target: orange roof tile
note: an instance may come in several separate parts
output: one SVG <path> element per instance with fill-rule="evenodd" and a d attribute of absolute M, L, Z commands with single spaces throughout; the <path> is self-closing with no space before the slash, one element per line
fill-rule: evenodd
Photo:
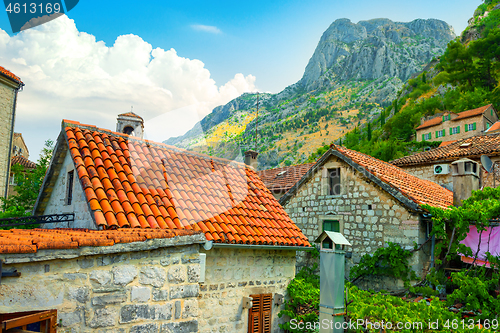
<path fill-rule="evenodd" d="M 427 204 L 437 207 L 446 208 L 453 204 L 453 193 L 449 190 L 431 181 L 420 179 L 389 163 L 382 161 L 370 156 L 339 146 L 334 146 L 338 151 L 350 158 L 355 162 L 360 165 L 381 180 L 387 183 L 411 200 L 420 205 Z"/>
<path fill-rule="evenodd" d="M 152 228 L 176 228 L 204 230 L 207 239 L 219 242 L 232 243 L 298 246 L 310 246 L 307 239 L 266 187 L 255 171 L 243 164 L 191 152 L 166 145 L 149 141 L 75 122 L 63 121 L 63 127 L 69 147 L 77 146 L 69 150 L 76 166 L 85 168 L 84 172 L 78 172 L 80 179 L 96 223 L 107 228 L 133 227 Z M 256 216 L 259 224 L 267 226 L 276 235 L 281 236 L 281 240 L 268 238 L 258 235 L 257 226 L 248 216 Z M 205 225 L 206 229 L 200 227 L 200 223 Z M 120 162 L 110 163 L 114 160 Z M 263 214 L 269 212 L 274 214 Z"/>
<path fill-rule="evenodd" d="M 262 180 L 268 189 L 274 192 L 286 192 L 298 182 L 307 172 L 315 163 L 307 163 L 309 164 L 304 164 L 272 169 L 263 170 L 257 172 L 258 175 Z"/>
<path fill-rule="evenodd" d="M 336 156 L 342 159 L 347 163 L 356 168 L 362 167 L 369 174 L 374 176 L 373 180 L 377 181 L 379 186 L 381 186 L 398 200 L 402 200 L 392 192 L 396 191 L 404 195 L 410 201 L 403 201 L 409 206 L 411 202 L 412 209 L 421 205 L 426 204 L 437 207 L 446 208 L 453 204 L 453 193 L 447 189 L 433 182 L 418 178 L 393 165 L 370 156 L 341 146 L 332 145 L 332 148 L 327 151 L 316 163 L 312 168 L 314 172 L 306 174 L 295 186 L 280 199 L 280 203 L 285 204 L 300 186 L 304 182 L 317 171 L 320 166 L 331 156 Z"/>
<path fill-rule="evenodd" d="M 440 143 L 439 147 L 442 147 L 448 145 L 457 141 L 458 140 L 452 140 L 448 141 L 444 141 Z"/>
<path fill-rule="evenodd" d="M 139 241 L 144 241 L 148 239 L 171 238 L 179 236 L 193 235 L 199 233 L 194 231 L 187 230 L 129 229 L 123 229 L 119 232 L 108 230 L 98 231 L 94 230 L 82 229 L 20 229 L 0 230 L 0 253 L 33 253 L 43 249 L 68 249 L 86 246 L 111 246 L 118 243 L 127 243 Z"/>
<path fill-rule="evenodd" d="M 416 130 L 418 130 L 430 127 L 441 124 L 442 122 L 442 117 L 440 116 L 436 117 L 435 117 L 426 121 L 421 125 L 416 128 Z"/>
<path fill-rule="evenodd" d="M 126 112 L 128 113 L 124 113 L 117 115 L 120 116 L 130 117 L 137 118 L 143 120 L 143 118 L 136 114 L 132 112 Z"/>
<path fill-rule="evenodd" d="M 460 120 L 466 118 L 475 116 L 483 114 L 486 111 L 491 107 L 492 107 L 492 104 L 491 104 L 478 108 L 474 109 L 465 111 L 458 113 L 458 116 L 452 119 L 454 121 Z"/>
<path fill-rule="evenodd" d="M 12 157 L 11 162 L 11 166 L 18 164 L 19 164 L 24 167 L 29 169 L 33 169 L 36 168 L 36 163 L 35 163 L 20 155 L 18 156 L 16 156 Z"/>
<path fill-rule="evenodd" d="M 482 155 L 495 156 L 500 154 L 500 133 L 493 133 L 491 134 L 474 136 L 472 137 L 456 141 L 447 145 L 412 155 L 403 157 L 392 161 L 390 163 L 397 166 L 402 167 L 413 165 L 418 165 L 433 164 L 437 162 L 452 161 L 465 157 L 473 159 L 478 159 Z"/>
<path fill-rule="evenodd" d="M 23 83 L 20 78 L 5 68 L 1 66 L 0 67 L 0 74 L 1 74 L 20 84 L 24 84 Z"/>
<path fill-rule="evenodd" d="M 486 129 L 486 133 L 489 133 L 500 130 L 500 121 L 495 122 L 487 131 Z"/>

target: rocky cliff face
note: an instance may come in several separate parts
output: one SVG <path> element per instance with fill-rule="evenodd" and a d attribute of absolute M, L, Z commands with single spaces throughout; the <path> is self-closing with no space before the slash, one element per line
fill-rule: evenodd
<path fill-rule="evenodd" d="M 239 150 L 253 148 L 259 151 L 259 169 L 302 162 L 320 146 L 338 139 L 354 128 L 378 116 L 382 109 L 393 101 L 405 81 L 416 73 L 421 71 L 433 57 L 439 57 L 444 51 L 448 42 L 455 37 L 453 30 L 447 23 L 437 20 L 417 20 L 407 23 L 393 22 L 388 19 L 376 19 L 354 23 L 347 19 L 339 19 L 332 23 L 322 36 L 301 80 L 277 94 L 260 94 L 259 116 L 256 120 L 256 95 L 245 94 L 226 104 L 217 108 L 183 136 L 169 139 L 166 143 L 226 158 L 234 158 Z"/>
<path fill-rule="evenodd" d="M 449 25 L 442 21 L 432 19 L 426 20 L 419 19 L 408 23 L 393 22 L 387 19 L 375 19 L 367 21 L 361 21 L 356 24 L 347 19 L 338 19 L 323 34 L 316 49 L 307 66 L 303 77 L 297 84 L 309 91 L 329 85 L 332 81 L 337 82 L 351 79 L 364 80 L 376 80 L 386 75 L 406 81 L 412 74 L 421 70 L 423 65 L 429 61 L 434 55 L 439 55 L 445 48 L 448 42 L 455 37 L 453 30 Z"/>

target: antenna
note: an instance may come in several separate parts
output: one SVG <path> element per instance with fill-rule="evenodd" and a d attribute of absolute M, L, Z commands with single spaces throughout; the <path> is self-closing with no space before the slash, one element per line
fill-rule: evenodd
<path fill-rule="evenodd" d="M 256 117 L 256 121 L 255 138 L 255 150 L 257 150 L 257 145 L 258 127 L 258 118 L 259 112 L 259 92 L 257 92 L 257 104 Z"/>
<path fill-rule="evenodd" d="M 493 164 L 490 158 L 486 155 L 481 155 L 481 163 L 484 169 L 485 169 L 487 173 L 490 173 L 492 170 L 492 166 Z"/>

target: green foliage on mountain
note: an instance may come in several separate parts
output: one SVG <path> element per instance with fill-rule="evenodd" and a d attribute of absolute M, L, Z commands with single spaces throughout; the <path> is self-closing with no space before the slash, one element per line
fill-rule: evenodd
<path fill-rule="evenodd" d="M 480 5 L 469 25 L 460 38 L 451 41 L 439 61 L 433 61 L 428 68 L 417 76 L 409 80 L 389 107 L 376 119 L 372 120 L 370 126 L 366 126 L 362 129 L 357 128 L 346 134 L 342 141 L 344 146 L 373 156 L 388 161 L 411 153 L 426 146 L 432 146 L 436 143 L 415 143 L 415 129 L 419 124 L 421 117 L 430 116 L 445 110 L 459 112 L 480 107 L 492 103 L 496 109 L 500 111 L 500 8 L 498 0 L 489 0 Z"/>

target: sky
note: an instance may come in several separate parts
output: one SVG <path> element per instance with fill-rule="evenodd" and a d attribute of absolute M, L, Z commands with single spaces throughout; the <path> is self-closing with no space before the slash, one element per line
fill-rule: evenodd
<path fill-rule="evenodd" d="M 322 34 L 334 20 L 347 17 L 354 22 L 376 18 L 388 18 L 394 21 L 408 22 L 418 18 L 433 18 L 442 20 L 452 25 L 457 35 L 463 30 L 481 0 L 442 0 L 436 1 L 374 0 L 264 1 L 149 1 L 145 2 L 81 0 L 75 8 L 65 15 L 38 27 L 13 34 L 5 11 L 0 15 L 0 65 L 12 71 L 24 81 L 25 87 L 18 97 L 15 131 L 21 132 L 29 148 L 31 160 L 36 161 L 45 139 L 55 140 L 59 134 L 62 119 L 70 119 L 108 129 L 115 130 L 117 115 L 131 110 L 145 118 L 145 138 L 157 141 L 184 134 L 216 106 L 224 104 L 245 92 L 278 92 L 299 80 Z"/>

